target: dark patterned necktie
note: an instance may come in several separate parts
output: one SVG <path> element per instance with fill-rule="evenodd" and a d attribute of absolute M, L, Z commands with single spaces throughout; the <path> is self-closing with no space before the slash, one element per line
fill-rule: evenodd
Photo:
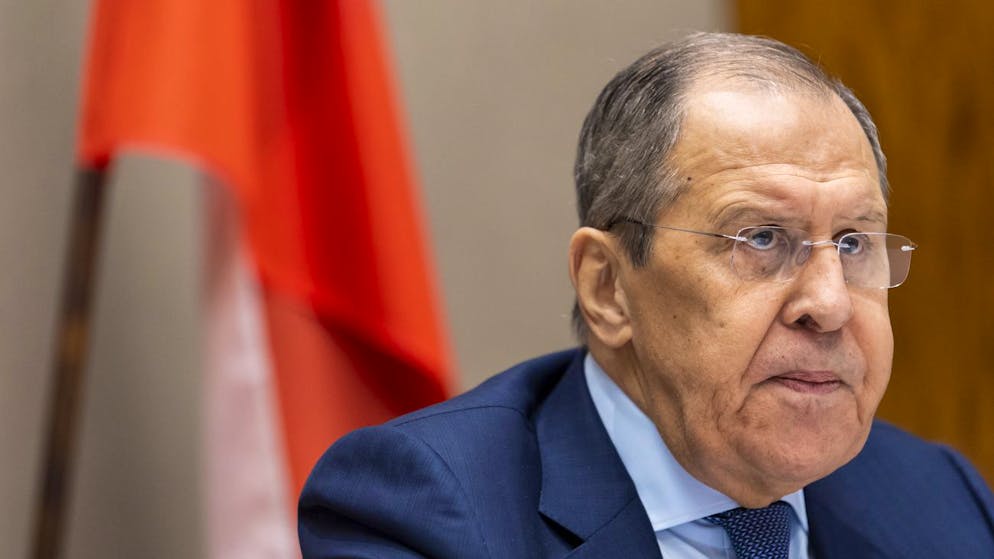
<path fill-rule="evenodd" d="M 788 559 L 790 538 L 790 506 L 782 501 L 778 501 L 767 507 L 758 509 L 738 508 L 722 513 L 707 517 L 707 520 L 724 528 L 729 536 L 737 559 Z"/>

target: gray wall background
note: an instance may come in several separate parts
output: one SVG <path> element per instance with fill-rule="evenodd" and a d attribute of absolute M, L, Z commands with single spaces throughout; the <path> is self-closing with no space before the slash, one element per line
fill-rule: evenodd
<path fill-rule="evenodd" d="M 387 0 L 384 9 L 431 231 L 445 309 L 464 388 L 517 361 L 571 344 L 568 316 L 571 300 L 564 250 L 575 225 L 571 178 L 573 150 L 580 122 L 599 89 L 616 70 L 659 42 L 694 29 L 722 29 L 730 19 L 721 0 L 545 1 Z M 109 200 L 68 539 L 69 557 L 203 557 L 200 468 L 200 336 L 198 304 L 202 232 L 201 183 L 195 171 L 178 163 L 130 155 L 117 168 Z M 48 394 L 50 358 L 71 193 L 74 127 L 88 4 L 77 0 L 0 1 L 0 250 L 0 558 L 26 556 Z"/>

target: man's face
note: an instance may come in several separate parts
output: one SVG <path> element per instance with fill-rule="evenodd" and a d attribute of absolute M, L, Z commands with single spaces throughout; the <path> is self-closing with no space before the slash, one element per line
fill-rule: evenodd
<path fill-rule="evenodd" d="M 731 268 L 729 240 L 655 229 L 651 257 L 643 269 L 624 264 L 619 279 L 632 325 L 625 370 L 615 377 L 653 421 L 676 458 L 692 475 L 748 506 L 761 506 L 832 472 L 860 451 L 889 378 L 893 347 L 885 289 L 848 288 L 835 247 L 815 248 L 792 282 L 774 283 L 741 280 Z M 806 230 L 814 240 L 832 239 L 851 231 L 886 231 L 886 210 L 871 149 L 856 119 L 838 97 L 753 90 L 719 85 L 699 88 L 691 94 L 673 161 L 689 190 L 657 219 L 659 225 L 732 234 L 746 226 L 775 225 Z"/>

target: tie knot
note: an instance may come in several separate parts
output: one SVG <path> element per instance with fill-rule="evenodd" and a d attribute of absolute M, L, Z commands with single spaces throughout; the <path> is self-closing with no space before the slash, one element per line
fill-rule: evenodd
<path fill-rule="evenodd" d="M 767 507 L 756 509 L 737 508 L 722 513 L 707 517 L 707 520 L 724 528 L 728 534 L 733 548 L 738 559 L 788 559 L 790 535 L 790 506 L 782 501 L 778 501 Z"/>

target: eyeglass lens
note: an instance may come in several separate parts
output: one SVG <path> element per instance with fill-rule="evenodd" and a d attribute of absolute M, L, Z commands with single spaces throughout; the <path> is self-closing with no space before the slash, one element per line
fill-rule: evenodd
<path fill-rule="evenodd" d="M 749 280 L 784 282 L 793 278 L 808 259 L 812 251 L 825 245 L 830 245 L 837 249 L 846 282 L 855 287 L 880 288 L 895 287 L 904 282 L 908 274 L 914 243 L 903 236 L 885 233 L 865 232 L 848 233 L 833 241 L 809 241 L 810 236 L 806 231 L 770 226 L 766 227 L 751 227 L 740 230 L 732 251 L 732 267 L 741 278 Z"/>

